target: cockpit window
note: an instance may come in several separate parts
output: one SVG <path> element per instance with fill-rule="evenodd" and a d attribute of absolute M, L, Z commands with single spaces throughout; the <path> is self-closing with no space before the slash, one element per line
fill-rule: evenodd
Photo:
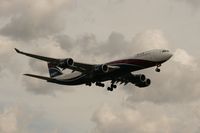
<path fill-rule="evenodd" d="M 165 52 L 169 52 L 169 50 L 162 50 L 163 54 Z"/>

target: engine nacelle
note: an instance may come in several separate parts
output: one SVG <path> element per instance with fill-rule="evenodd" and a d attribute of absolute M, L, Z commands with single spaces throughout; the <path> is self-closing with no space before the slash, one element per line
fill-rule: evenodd
<path fill-rule="evenodd" d="M 60 64 L 58 66 L 64 69 L 65 68 L 72 66 L 73 66 L 74 62 L 72 58 L 68 58 L 61 60 Z"/>
<path fill-rule="evenodd" d="M 151 84 L 151 80 L 149 79 L 145 79 L 145 81 L 143 82 L 139 82 L 135 84 L 136 86 L 141 87 L 146 87 L 150 85 Z"/>
<path fill-rule="evenodd" d="M 108 66 L 104 64 L 96 66 L 95 71 L 102 73 L 107 73 L 109 70 Z"/>
<path fill-rule="evenodd" d="M 141 74 L 137 74 L 139 75 L 132 75 L 131 81 L 132 80 L 131 82 L 135 84 L 136 83 L 144 82 L 146 79 L 145 75 Z"/>

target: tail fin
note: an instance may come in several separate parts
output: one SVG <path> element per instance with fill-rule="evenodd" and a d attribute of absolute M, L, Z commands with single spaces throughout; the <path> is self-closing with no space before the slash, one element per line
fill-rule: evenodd
<path fill-rule="evenodd" d="M 62 72 L 55 64 L 48 62 L 48 68 L 50 76 L 50 77 L 54 77 L 64 74 Z"/>

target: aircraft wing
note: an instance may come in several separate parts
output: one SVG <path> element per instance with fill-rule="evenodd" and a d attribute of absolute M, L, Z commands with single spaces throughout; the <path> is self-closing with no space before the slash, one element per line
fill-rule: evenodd
<path fill-rule="evenodd" d="M 59 64 L 63 59 L 54 58 L 42 56 L 28 53 L 21 51 L 16 48 L 15 47 L 15 51 L 20 54 L 21 54 L 34 58 L 44 61 L 52 63 Z M 95 66 L 96 65 L 82 63 L 78 62 L 74 62 L 74 65 L 73 66 L 69 66 L 68 69 L 70 69 L 74 71 L 84 72 L 91 71 Z"/>
<path fill-rule="evenodd" d="M 16 52 L 30 57 L 38 59 L 43 61 L 50 62 L 58 62 L 61 60 L 54 58 L 46 57 L 38 55 L 27 53 L 26 53 L 15 48 L 15 50 Z"/>

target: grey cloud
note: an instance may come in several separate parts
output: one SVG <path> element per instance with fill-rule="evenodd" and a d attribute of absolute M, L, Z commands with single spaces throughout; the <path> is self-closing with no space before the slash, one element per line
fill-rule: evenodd
<path fill-rule="evenodd" d="M 198 8 L 200 5 L 200 1 L 198 0 L 174 0 L 180 2 L 184 2 L 192 6 L 193 7 Z"/>
<path fill-rule="evenodd" d="M 105 51 L 105 53 L 109 56 L 119 56 L 124 54 L 127 53 L 128 49 L 128 46 L 130 49 L 130 43 L 126 41 L 124 35 L 120 33 L 114 32 L 112 32 L 108 38 L 107 42 L 104 44 L 101 50 L 104 51 Z M 123 51 L 122 49 L 123 47 Z"/>
<path fill-rule="evenodd" d="M 30 65 L 32 70 L 39 73 L 44 75 L 44 74 L 48 73 L 47 63 L 45 62 L 41 62 L 32 58 L 29 60 L 29 65 Z"/>
<path fill-rule="evenodd" d="M 60 47 L 66 50 L 67 51 L 78 51 L 78 53 L 88 58 L 89 57 L 93 56 L 94 58 L 98 57 L 110 58 L 124 56 L 129 52 L 132 54 L 131 51 L 134 46 L 135 45 L 131 43 L 133 42 L 128 42 L 125 38 L 123 34 L 116 32 L 112 32 L 105 41 L 99 41 L 97 40 L 95 35 L 93 34 L 86 34 L 74 39 L 67 35 L 63 35 L 55 36 L 55 40 L 59 43 Z M 122 49 L 123 47 L 123 51 Z"/>
<path fill-rule="evenodd" d="M 56 131 L 56 127 L 45 118 L 45 113 L 41 110 L 30 108 L 30 106 L 28 106 L 21 104 L 20 105 L 16 104 L 17 105 L 11 105 L 4 107 L 1 109 L 0 110 L 0 132 L 5 133 L 28 133 L 26 132 L 33 133 L 55 133 Z M 51 125 L 51 127 L 45 126 L 47 124 Z M 35 128 L 35 126 L 38 126 L 43 128 Z"/>
<path fill-rule="evenodd" d="M 85 36 L 80 39 L 79 38 L 76 42 L 81 45 L 78 46 L 81 47 L 82 47 L 82 52 L 86 54 L 91 54 L 93 55 L 102 57 L 107 58 L 119 57 L 121 55 L 127 52 L 128 50 L 128 46 L 130 46 L 130 42 L 129 44 L 125 39 L 124 35 L 120 33 L 114 32 L 112 32 L 108 37 L 106 41 L 102 42 L 99 42 L 97 41 L 95 36 L 93 35 Z M 122 48 L 123 46 L 123 50 L 121 50 Z"/>
<path fill-rule="evenodd" d="M 5 108 L 1 109 L 0 118 L 0 132 L 5 133 L 23 133 L 30 132 L 32 131 L 28 131 L 28 127 L 32 124 L 33 121 L 42 116 L 41 113 L 34 111 L 36 112 L 33 112 L 26 107 L 26 109 L 24 106 L 20 105 L 12 105 L 14 106 L 4 107 Z"/>
<path fill-rule="evenodd" d="M 56 92 L 62 91 L 64 92 L 69 91 L 67 92 L 71 91 L 73 91 L 69 89 L 69 87 L 67 88 L 63 86 L 55 84 L 49 83 L 48 83 L 45 81 L 40 80 L 36 79 L 32 79 L 31 77 L 23 77 L 23 82 L 26 87 L 26 90 L 31 93 L 38 95 L 45 95 L 56 96 Z"/>
<path fill-rule="evenodd" d="M 161 104 L 163 105 L 156 104 L 149 102 L 145 102 L 141 103 L 134 103 L 130 106 L 124 106 L 116 108 L 117 107 L 113 107 L 110 105 L 105 105 L 99 108 L 98 109 L 94 114 L 92 118 L 93 122 L 97 125 L 93 128 L 92 133 L 114 133 L 112 132 L 119 133 L 123 132 L 130 133 L 136 132 L 139 133 L 161 133 L 159 132 L 166 133 L 170 132 L 173 133 L 188 133 L 186 132 L 197 133 L 199 130 L 199 118 L 197 114 L 197 110 L 198 103 L 186 104 L 183 105 L 179 104 Z"/>
<path fill-rule="evenodd" d="M 32 39 L 44 37 L 55 33 L 58 32 L 64 28 L 62 24 L 57 20 L 56 19 L 54 16 L 50 16 L 49 18 L 43 18 L 42 22 L 37 24 L 36 23 L 35 24 L 33 19 L 37 19 L 35 18 L 30 17 L 32 16 L 27 15 L 27 17 L 22 15 L 22 16 L 12 18 L 10 23 L 9 23 L 4 27 L 0 30 L 1 34 L 7 36 L 11 37 L 15 39 L 26 40 L 30 40 Z M 52 19 L 54 20 L 51 20 Z"/>
<path fill-rule="evenodd" d="M 118 32 L 112 32 L 105 41 L 99 41 L 97 40 L 95 35 L 93 34 L 86 34 L 74 39 L 67 35 L 63 35 L 55 36 L 54 39 L 59 43 L 60 47 L 67 51 L 72 51 L 76 52 L 82 56 L 95 58 L 104 58 L 109 59 L 116 58 L 129 57 L 133 55 L 137 52 L 148 50 L 156 48 L 168 48 L 168 43 L 163 34 L 162 31 L 158 30 L 149 30 L 136 34 L 130 41 L 126 39 L 124 35 Z"/>
<path fill-rule="evenodd" d="M 154 30 L 148 30 L 138 33 L 134 36 L 132 40 L 132 44 L 134 47 L 135 52 L 147 50 L 154 49 L 160 49 L 158 48 L 168 49 L 169 47 L 168 42 L 165 37 L 163 32 L 161 30 L 157 29 L 152 29 Z"/>
<path fill-rule="evenodd" d="M 68 2 L 63 0 L 53 1 L 43 0 L 45 1 L 34 1 L 17 0 L 13 1 L 9 1 L 5 2 L 5 1 L 1 2 L 2 9 L 1 10 L 6 12 L 7 10 L 11 12 L 10 15 L 11 18 L 9 23 L 6 24 L 0 31 L 1 34 L 15 39 L 24 40 L 30 40 L 38 38 L 46 37 L 46 36 L 54 34 L 63 30 L 65 25 L 65 21 L 64 20 L 61 16 L 61 14 L 63 14 L 65 9 L 67 9 L 67 6 Z"/>
<path fill-rule="evenodd" d="M 112 3 L 116 4 L 120 4 L 125 1 L 127 0 L 108 0 L 108 2 L 112 4 Z"/>
<path fill-rule="evenodd" d="M 75 45 L 75 43 L 73 39 L 67 35 L 63 34 L 62 35 L 58 35 L 54 36 L 55 41 L 56 41 L 61 45 L 59 46 L 67 51 L 70 51 Z"/>

